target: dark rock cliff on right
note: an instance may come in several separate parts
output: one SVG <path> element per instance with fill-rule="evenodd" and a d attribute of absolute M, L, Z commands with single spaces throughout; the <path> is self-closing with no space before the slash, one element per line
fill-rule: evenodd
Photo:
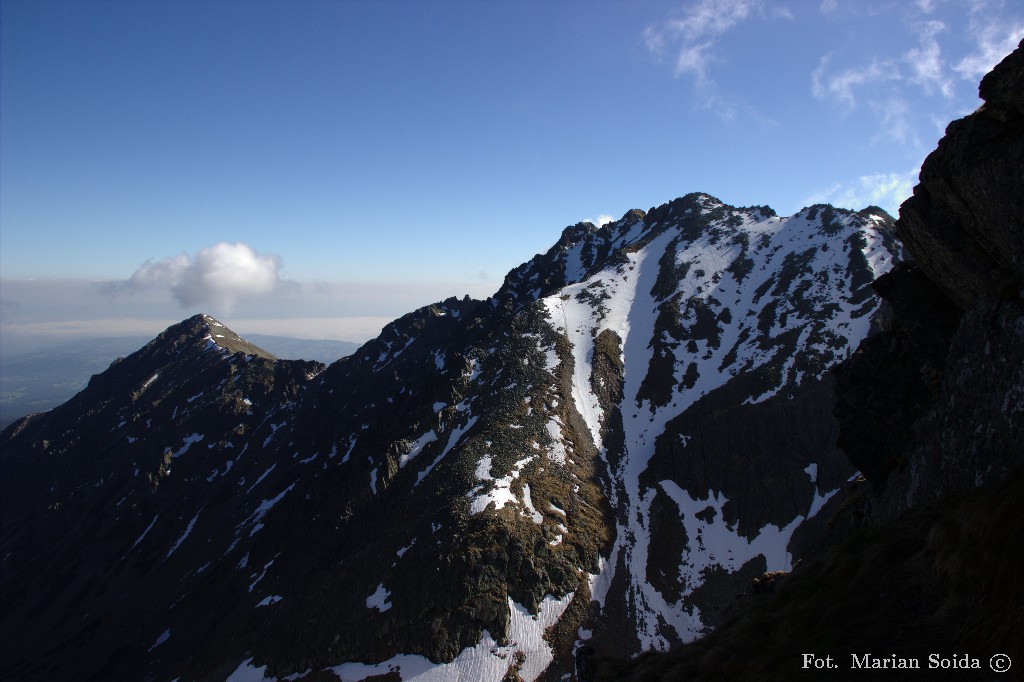
<path fill-rule="evenodd" d="M 925 160 L 914 195 L 901 206 L 897 230 L 911 258 L 872 284 L 888 306 L 882 331 L 865 340 L 854 355 L 836 370 L 838 445 L 864 476 L 832 522 L 834 546 L 785 575 L 761 581 L 737 600 L 720 626 L 706 638 L 664 654 L 647 654 L 627 663 L 595 657 L 584 661 L 583 680 L 742 679 L 894 679 L 893 668 L 904 668 L 897 679 L 939 679 L 945 670 L 972 679 L 991 679 L 1010 663 L 1012 670 L 993 679 L 1023 679 L 1024 588 L 1019 576 L 1024 544 L 1024 42 L 985 77 L 978 89 L 985 104 L 974 113 L 950 124 L 937 149 Z"/>

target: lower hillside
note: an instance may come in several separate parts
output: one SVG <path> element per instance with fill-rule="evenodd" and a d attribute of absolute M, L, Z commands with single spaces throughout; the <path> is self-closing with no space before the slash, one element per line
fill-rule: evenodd
<path fill-rule="evenodd" d="M 1024 586 L 1019 579 L 1020 548 L 1024 538 L 1024 507 L 1019 496 L 1024 488 L 1024 469 L 1019 468 L 989 489 L 959 494 L 906 513 L 890 523 L 860 528 L 820 558 L 800 564 L 789 575 L 766 575 L 733 608 L 722 626 L 704 639 L 668 654 L 649 654 L 629 663 L 589 659 L 580 660 L 581 681 L 711 680 L 866 679 L 937 679 L 945 671 L 953 679 L 992 679 L 991 657 L 1006 653 L 1016 666 L 1024 662 L 1020 633 L 1024 620 Z M 883 660 L 877 665 L 920 665 L 920 671 L 864 668 L 864 655 Z M 836 668 L 825 671 L 804 657 L 812 653 L 818 662 L 829 658 Z"/>

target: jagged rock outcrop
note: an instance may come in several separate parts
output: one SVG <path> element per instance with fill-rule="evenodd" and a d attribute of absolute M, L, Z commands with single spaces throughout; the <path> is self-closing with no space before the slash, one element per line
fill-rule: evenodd
<path fill-rule="evenodd" d="M 1024 192 L 1020 192 L 1024 169 L 1024 76 L 1024 52 L 1019 48 L 984 77 L 978 91 L 985 104 L 972 115 L 951 123 L 936 150 L 925 159 L 914 195 L 900 207 L 900 237 L 928 278 L 964 311 L 980 297 L 990 296 L 1017 301 L 1024 283 Z"/>

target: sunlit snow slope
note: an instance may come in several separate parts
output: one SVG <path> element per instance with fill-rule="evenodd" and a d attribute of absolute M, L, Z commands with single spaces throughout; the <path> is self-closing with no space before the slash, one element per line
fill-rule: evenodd
<path fill-rule="evenodd" d="M 866 285 L 891 267 L 896 250 L 889 233 L 890 219 L 880 212 L 847 213 L 819 206 L 782 219 L 765 210 L 727 210 L 708 196 L 692 196 L 640 221 L 618 223 L 606 228 L 612 247 L 623 254 L 618 264 L 593 272 L 582 268 L 580 254 L 590 248 L 589 234 L 565 249 L 566 280 L 577 280 L 543 299 L 553 327 L 571 341 L 571 397 L 609 470 L 611 506 L 616 512 L 615 545 L 594 582 L 596 599 L 604 601 L 616 570 L 624 570 L 619 589 L 635 625 L 641 648 L 663 648 L 673 641 L 690 640 L 705 630 L 699 607 L 686 599 L 713 572 L 734 572 L 755 557 L 763 557 L 764 571 L 787 570 L 791 565 L 790 538 L 801 522 L 815 515 L 840 487 L 835 478 L 821 486 L 816 476 L 818 461 L 800 462 L 790 473 L 805 485 L 791 517 L 745 530 L 722 509 L 730 502 L 712 479 L 691 483 L 686 490 L 673 481 L 644 478 L 659 439 L 672 441 L 675 467 L 708 453 L 693 443 L 685 413 L 703 397 L 732 382 L 741 390 L 732 394 L 740 403 L 755 405 L 776 396 L 788 397 L 804 380 L 816 380 L 867 335 L 877 303 Z M 679 589 L 660 590 L 650 579 L 652 507 L 658 495 L 670 499 L 687 540 L 671 560 L 678 569 Z M 594 368 L 595 345 L 602 336 L 620 351 L 621 376 L 609 377 Z M 599 387 L 616 379 L 621 383 L 619 403 L 601 403 Z M 756 447 L 736 455 L 736 467 L 763 454 Z M 792 494 L 787 488 L 763 490 L 761 495 Z"/>

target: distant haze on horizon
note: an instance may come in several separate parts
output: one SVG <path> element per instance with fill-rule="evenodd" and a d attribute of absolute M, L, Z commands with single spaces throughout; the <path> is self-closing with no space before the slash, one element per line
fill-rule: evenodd
<path fill-rule="evenodd" d="M 734 205 L 770 205 L 783 216 L 819 201 L 857 210 L 874 203 L 894 214 L 949 121 L 976 109 L 978 80 L 1024 37 L 1024 5 L 1006 0 L 822 0 L 644 0 L 637 2 L 260 2 L 70 2 L 3 0 L 0 6 L 0 331 L 9 338 L 152 334 L 196 312 L 209 312 L 239 332 L 365 341 L 390 319 L 450 295 L 483 298 L 497 290 L 507 271 L 553 245 L 564 227 L 585 219 L 599 224 L 698 190 Z"/>

